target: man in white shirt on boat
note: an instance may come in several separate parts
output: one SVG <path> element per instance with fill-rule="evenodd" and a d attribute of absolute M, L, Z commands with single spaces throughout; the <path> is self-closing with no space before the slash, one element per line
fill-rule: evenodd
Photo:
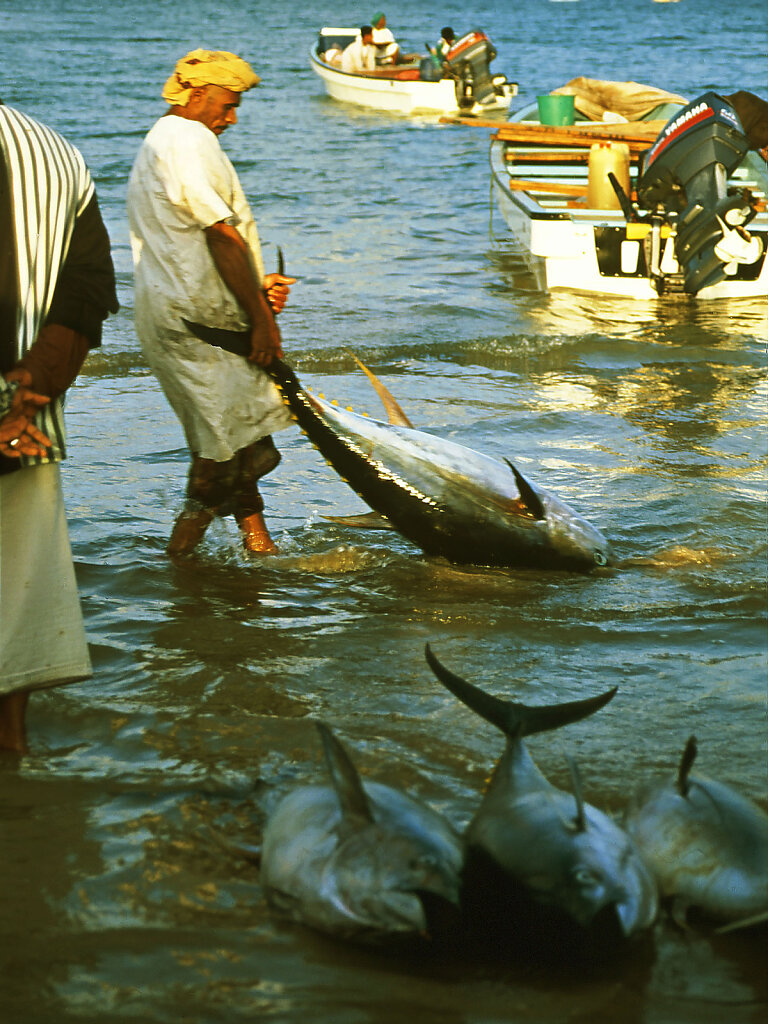
<path fill-rule="evenodd" d="M 376 67 L 376 49 L 373 44 L 373 31 L 372 26 L 366 25 L 361 27 L 359 36 L 345 48 L 342 55 L 341 64 L 342 71 L 349 73 L 354 73 L 374 71 Z"/>

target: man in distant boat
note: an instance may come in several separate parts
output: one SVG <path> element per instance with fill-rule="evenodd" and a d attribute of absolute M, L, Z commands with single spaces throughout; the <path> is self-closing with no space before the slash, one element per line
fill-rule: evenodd
<path fill-rule="evenodd" d="M 369 25 L 363 25 L 360 30 L 360 35 L 343 50 L 341 61 L 341 70 L 348 73 L 370 72 L 376 70 L 376 50 L 373 44 L 373 28 Z"/>
<path fill-rule="evenodd" d="M 176 520 L 167 549 L 172 558 L 191 554 L 216 516 L 234 515 L 248 552 L 269 553 L 278 550 L 266 526 L 258 481 L 277 466 L 281 457 L 270 435 L 290 424 L 290 417 L 272 380 L 262 369 L 283 352 L 275 316 L 283 307 L 294 279 L 264 270 L 257 227 L 232 163 L 219 145 L 219 136 L 236 122 L 241 95 L 261 81 L 249 64 L 233 53 L 199 49 L 180 59 L 161 93 L 170 107 L 148 133 L 135 161 L 128 186 L 128 210 L 135 269 L 135 325 L 145 355 L 181 424 L 192 456 L 184 507 Z M 189 333 L 183 320 L 224 328 L 250 331 L 251 353 L 249 360 L 212 347 Z"/>
<path fill-rule="evenodd" d="M 435 53 L 441 63 L 445 61 L 448 53 L 455 41 L 455 34 L 452 27 L 446 26 L 441 29 L 441 37 L 435 48 Z"/>
<path fill-rule="evenodd" d="M 391 31 L 387 26 L 385 12 L 377 11 L 373 16 L 371 20 L 373 31 L 373 44 L 376 49 L 377 60 L 381 64 L 395 64 L 400 62 L 400 49 Z"/>
<path fill-rule="evenodd" d="M 92 673 L 72 560 L 58 463 L 65 458 L 63 396 L 77 375 L 90 348 L 100 345 L 103 320 L 118 308 L 108 234 L 101 217 L 92 179 L 80 152 L 55 131 L 0 101 L 0 412 L 0 749 L 23 753 L 27 750 L 25 719 L 30 691 L 87 679 Z"/>

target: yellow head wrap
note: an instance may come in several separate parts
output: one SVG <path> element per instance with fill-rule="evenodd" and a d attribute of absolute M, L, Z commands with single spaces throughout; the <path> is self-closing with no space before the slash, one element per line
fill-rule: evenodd
<path fill-rule="evenodd" d="M 187 106 L 192 89 L 208 85 L 216 85 L 234 92 L 244 92 L 256 85 L 260 80 L 248 63 L 234 54 L 224 51 L 212 51 L 200 49 L 190 52 L 177 62 L 174 73 L 167 81 L 163 89 L 162 96 L 170 105 Z"/>

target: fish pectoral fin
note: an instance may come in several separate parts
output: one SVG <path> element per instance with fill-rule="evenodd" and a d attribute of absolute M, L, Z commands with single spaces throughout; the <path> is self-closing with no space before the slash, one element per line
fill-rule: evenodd
<path fill-rule="evenodd" d="M 391 425 L 413 428 L 413 425 L 395 399 L 383 384 L 354 354 L 350 353 L 358 365 L 367 376 L 380 398 L 388 415 L 388 420 Z"/>
<path fill-rule="evenodd" d="M 715 929 L 715 934 L 724 934 L 736 930 L 748 928 L 768 922 L 768 911 L 755 915 L 740 919 L 719 927 Z"/>
<path fill-rule="evenodd" d="M 519 495 L 518 499 L 509 505 L 509 511 L 538 520 L 546 519 L 545 511 L 541 500 L 533 488 L 509 460 L 504 460 L 513 472 Z"/>
<path fill-rule="evenodd" d="M 673 897 L 670 906 L 670 915 L 677 926 L 683 931 L 691 931 L 687 918 L 690 903 L 682 897 L 678 895 Z"/>
<path fill-rule="evenodd" d="M 242 843 L 237 843 L 229 839 L 221 833 L 209 826 L 207 830 L 208 836 L 221 848 L 228 853 L 257 864 L 261 863 L 262 850 L 260 846 Z"/>
<path fill-rule="evenodd" d="M 391 523 L 386 517 L 375 511 L 355 515 L 341 516 L 322 515 L 322 518 L 341 526 L 368 529 L 393 530 L 394 528 Z"/>

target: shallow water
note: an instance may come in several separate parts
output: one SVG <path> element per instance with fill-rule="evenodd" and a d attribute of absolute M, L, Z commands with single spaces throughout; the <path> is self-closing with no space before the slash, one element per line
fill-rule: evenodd
<path fill-rule="evenodd" d="M 255 842 L 268 806 L 292 785 L 322 775 L 313 717 L 337 730 L 365 775 L 415 792 L 464 826 L 503 739 L 440 688 L 423 660 L 427 641 L 450 668 L 493 691 L 534 703 L 575 699 L 619 685 L 616 700 L 591 720 L 530 741 L 533 756 L 551 780 L 568 787 L 567 752 L 578 758 L 588 800 L 619 815 L 629 792 L 656 773 L 672 770 L 690 732 L 699 737 L 699 767 L 766 804 L 766 325 L 764 304 L 632 303 L 537 293 L 489 200 L 488 131 L 362 112 L 327 100 L 305 57 L 319 23 L 346 25 L 356 10 L 333 2 L 320 12 L 250 2 L 217 16 L 204 4 L 31 0 L 20 35 L 17 6 L 0 2 L 4 62 L 0 96 L 68 134 L 90 161 L 114 245 L 122 307 L 68 399 L 71 457 L 63 470 L 72 542 L 95 671 L 94 681 L 33 696 L 30 706 L 31 754 L 0 762 L 0 859 L 5 875 L 0 915 L 4 1017 L 15 1024 L 70 1020 L 386 1022 L 615 1021 L 759 1021 L 768 997 L 761 958 L 766 934 L 682 934 L 662 922 L 649 949 L 617 967 L 579 976 L 562 967 L 435 957 L 414 961 L 350 948 L 289 924 L 264 906 L 255 869 L 214 845 L 207 829 Z M 163 551 L 183 490 L 188 459 L 180 429 L 141 356 L 131 323 L 131 263 L 123 208 L 127 175 L 140 139 L 164 105 L 156 98 L 176 57 L 200 44 L 236 50 L 252 59 L 264 83 L 243 101 L 241 123 L 224 138 L 255 209 L 269 266 L 279 243 L 298 282 L 281 320 L 287 355 L 304 383 L 355 408 L 380 416 L 377 400 L 349 354 L 352 350 L 380 375 L 416 425 L 502 458 L 564 498 L 611 537 L 623 567 L 589 576 L 458 567 L 427 559 L 398 535 L 340 528 L 322 516 L 362 511 L 362 505 L 296 430 L 278 436 L 284 462 L 264 485 L 269 521 L 283 553 L 265 561 L 244 558 L 232 522 L 216 523 L 193 565 L 171 566 Z M 764 10 L 748 0 L 726 26 L 719 4 L 524 0 L 491 17 L 483 5 L 444 3 L 439 16 L 418 0 L 387 15 L 394 32 L 416 50 L 445 24 L 486 27 L 499 52 L 495 67 L 521 82 L 520 104 L 578 74 L 641 81 L 693 95 L 709 87 L 765 91 Z"/>

